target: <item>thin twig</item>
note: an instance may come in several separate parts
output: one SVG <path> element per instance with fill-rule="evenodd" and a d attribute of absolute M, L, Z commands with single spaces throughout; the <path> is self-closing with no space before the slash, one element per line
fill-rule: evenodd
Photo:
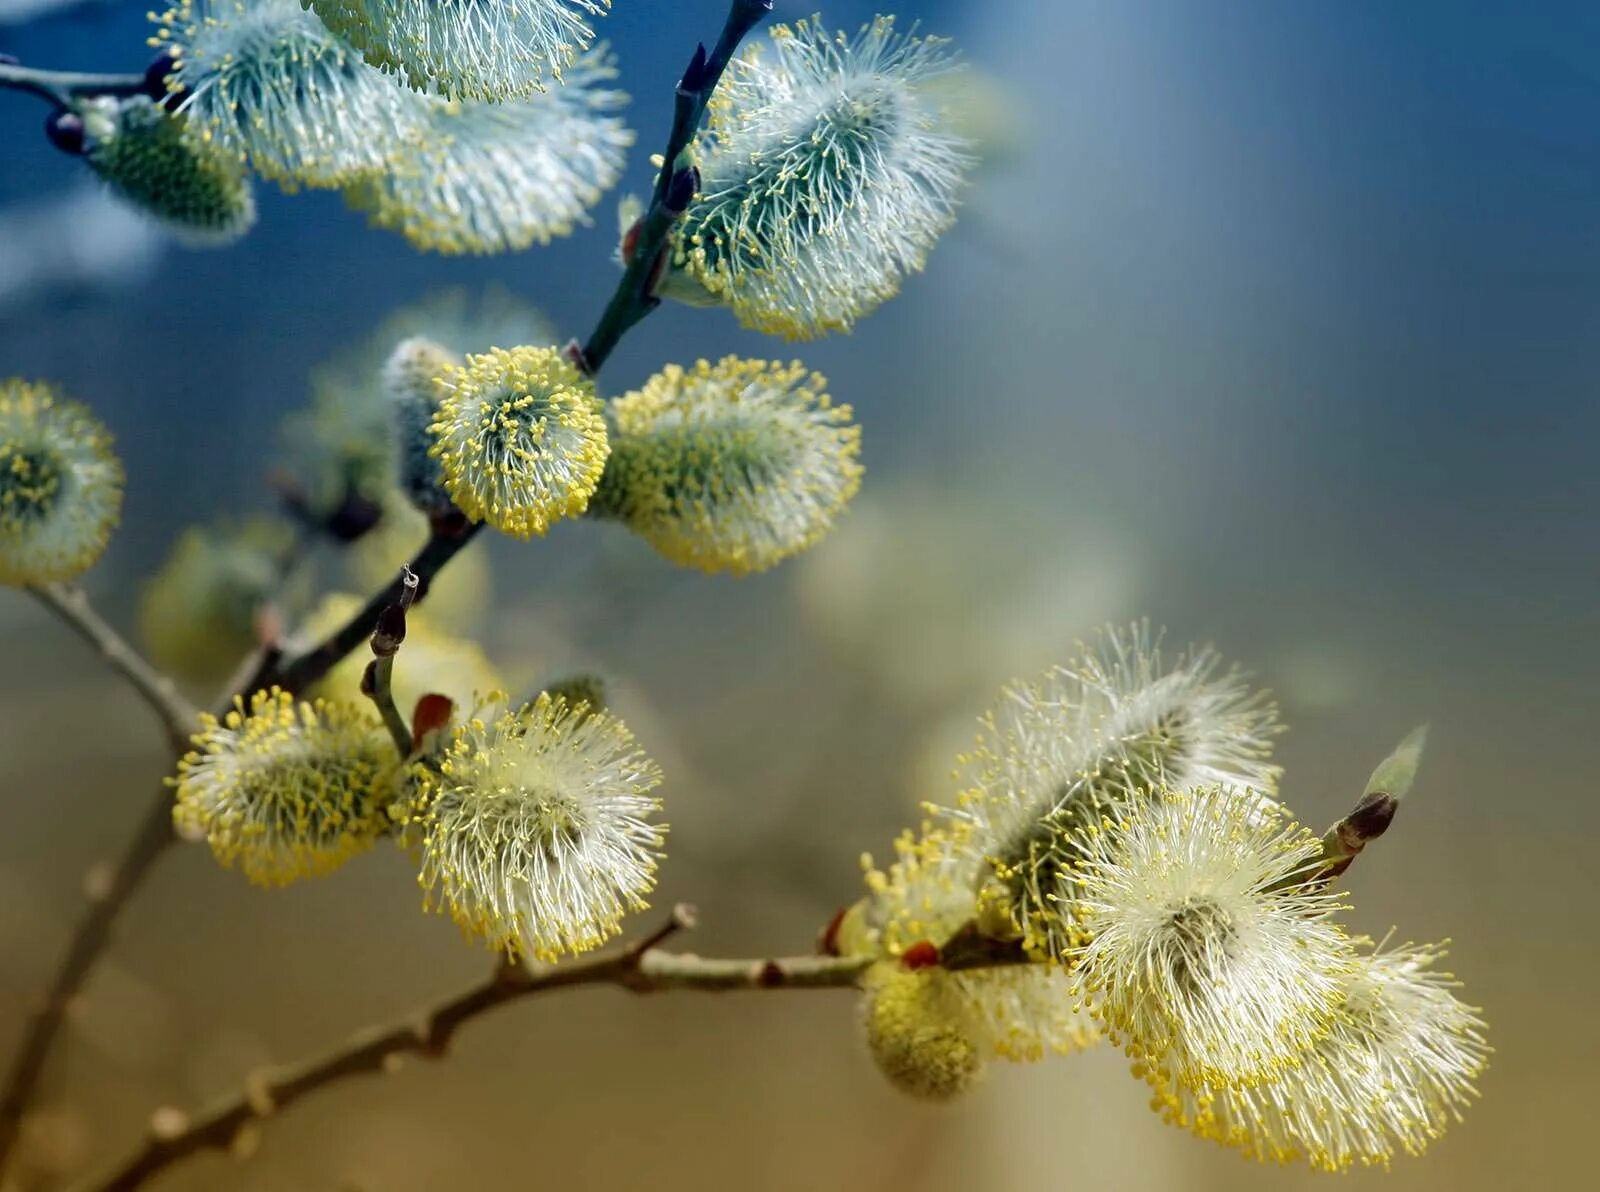
<path fill-rule="evenodd" d="M 63 584 L 42 584 L 27 590 L 97 650 L 108 665 L 129 683 L 160 718 L 169 740 L 177 751 L 186 750 L 191 734 L 196 730 L 199 713 L 178 691 L 172 680 L 159 672 L 132 647 L 116 630 L 97 613 L 81 589 Z"/>
<path fill-rule="evenodd" d="M 384 609 L 399 599 L 404 585 L 402 577 L 398 577 L 373 596 L 366 605 L 324 641 L 281 665 L 269 668 L 259 678 L 262 686 L 274 684 L 298 694 L 317 682 L 364 641 L 370 638 Z M 435 530 L 407 567 L 422 584 L 418 600 L 424 597 L 428 586 L 447 563 L 481 531 L 483 523 L 472 523 L 459 530 Z"/>
<path fill-rule="evenodd" d="M 81 990 L 88 975 L 109 943 L 114 923 L 159 856 L 176 840 L 171 824 L 171 791 L 163 785 L 122 858 L 109 873 L 97 867 L 85 882 L 89 908 L 77 926 L 65 956 L 46 995 L 34 1013 L 0 1093 L 0 1176 L 17 1140 L 22 1117 L 31 1100 L 69 1007 Z"/>
<path fill-rule="evenodd" d="M 625 333 L 659 304 L 652 287 L 669 230 L 692 197 L 698 179 L 684 158 L 715 87 L 740 42 L 772 8 L 771 0 L 731 0 L 729 15 L 712 54 L 700 47 L 678 88 L 671 134 L 651 206 L 641 224 L 633 258 L 578 360 L 590 375 L 595 375 Z M 112 924 L 151 865 L 172 839 L 169 797 L 164 789 L 111 877 L 105 898 L 95 900 L 79 926 L 43 1009 L 29 1033 L 0 1101 L 0 1176 L 15 1141 L 18 1124 L 58 1031 L 64 1010 L 107 944 Z M 563 985 L 607 981 L 633 988 L 763 988 L 775 985 L 838 984 L 834 972 L 855 972 L 849 963 L 829 958 L 801 961 L 702 961 L 650 952 L 630 966 L 599 975 L 615 956 L 576 965 L 510 978 L 507 992 L 495 994 L 488 1005 Z M 296 693 L 314 684 L 372 634 L 381 613 L 401 595 L 399 578 L 372 597 L 362 609 L 324 641 L 302 654 L 286 659 L 274 646 L 263 650 L 244 694 L 274 684 Z M 75 94 L 136 94 L 146 86 L 143 75 L 70 75 L 0 63 L 0 86 L 29 91 L 62 106 Z M 408 566 L 427 587 L 448 562 L 482 530 L 481 522 L 459 529 L 438 527 Z M 349 1071 L 367 1071 L 362 1059 L 374 1045 L 334 1058 L 335 1071 L 310 1073 L 310 1083 L 287 1082 L 279 1092 L 280 1105 Z M 106 1188 L 131 1187 L 167 1162 L 159 1151 L 130 1165 L 134 1183 L 111 1182 Z M 378 1059 L 418 1047 L 412 1043 L 371 1051 Z M 481 989 L 458 1001 L 472 1007 L 487 994 Z M 678 967 L 691 962 L 692 979 L 677 981 Z M 415 1038 L 414 1027 L 390 1036 Z M 652 972 L 649 986 L 637 985 L 646 971 Z M 444 1022 L 450 1022 L 452 1006 L 441 1007 Z"/>
<path fill-rule="evenodd" d="M 709 56 L 703 44 L 699 45 L 675 92 L 674 117 L 650 205 L 638 223 L 626 269 L 596 328 L 579 353 L 579 363 L 590 376 L 596 375 L 624 334 L 661 304 L 654 292 L 661 256 L 673 225 L 686 209 L 699 183 L 689 157 L 690 147 L 715 88 L 742 40 L 773 8 L 772 0 L 733 0 L 721 34 Z"/>
<path fill-rule="evenodd" d="M 392 680 L 395 656 L 404 640 L 406 629 L 405 613 L 417 596 L 420 582 L 418 576 L 408 568 L 402 568 L 399 598 L 382 611 L 370 640 L 374 657 L 363 677 L 362 689 L 375 704 L 402 759 L 408 756 L 412 749 L 412 730 L 396 704 L 393 693 Z"/>
<path fill-rule="evenodd" d="M 671 228 L 691 200 L 697 180 L 685 157 L 716 86 L 742 39 L 772 10 L 772 0 L 733 0 L 716 45 L 710 55 L 700 44 L 676 90 L 674 116 L 661 173 L 635 242 L 633 255 L 587 343 L 578 352 L 578 362 L 587 374 L 595 377 L 625 333 L 661 303 L 652 291 L 656 264 Z M 262 677 L 294 693 L 306 689 L 369 637 L 382 610 L 400 596 L 398 579 L 383 590 L 324 642 Z M 482 529 L 482 523 L 473 523 L 460 533 L 436 530 L 409 566 L 426 584 Z"/>
<path fill-rule="evenodd" d="M 0 88 L 7 88 L 32 94 L 60 107 L 66 107 L 74 97 L 97 95 L 132 95 L 145 92 L 149 84 L 144 74 L 106 74 L 56 71 L 31 68 L 14 63 L 0 62 Z"/>
<path fill-rule="evenodd" d="M 19 1050 L 0 1088 L 0 1175 L 14 1149 L 21 1122 L 70 1005 L 109 941 L 115 920 L 157 859 L 174 839 L 170 816 L 171 796 L 164 784 L 141 820 L 135 836 L 113 870 L 95 869 L 86 883 L 89 903 L 49 988 L 32 1017 Z M 178 693 L 172 681 L 159 673 L 98 614 L 80 589 L 51 583 L 30 588 L 31 593 L 96 648 L 104 660 L 132 686 L 161 719 L 167 738 L 177 753 L 187 748 L 200 713 Z"/>
<path fill-rule="evenodd" d="M 85 1192 L 128 1192 L 173 1164 L 208 1149 L 228 1149 L 243 1131 L 312 1093 L 353 1076 L 391 1071 L 400 1057 L 410 1054 L 432 1060 L 444 1057 L 458 1029 L 487 1012 L 527 997 L 576 986 L 612 985 L 637 993 L 683 990 L 710 992 L 796 988 L 851 988 L 868 961 L 815 955 L 768 959 L 711 959 L 659 949 L 668 938 L 694 925 L 693 909 L 680 904 L 662 927 L 628 946 L 556 966 L 500 965 L 487 981 L 392 1025 L 362 1032 L 322 1057 L 252 1075 L 241 1094 L 189 1120 L 168 1109 L 153 1120 L 151 1134 L 139 1151 L 112 1172 L 81 1186 Z"/>

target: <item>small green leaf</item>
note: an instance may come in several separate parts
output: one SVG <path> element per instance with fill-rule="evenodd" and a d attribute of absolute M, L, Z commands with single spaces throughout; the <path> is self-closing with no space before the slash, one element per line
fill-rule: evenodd
<path fill-rule="evenodd" d="M 1414 782 L 1429 727 L 1425 724 L 1413 730 L 1374 771 L 1366 787 L 1366 793 L 1384 793 L 1398 800 L 1404 798 Z"/>

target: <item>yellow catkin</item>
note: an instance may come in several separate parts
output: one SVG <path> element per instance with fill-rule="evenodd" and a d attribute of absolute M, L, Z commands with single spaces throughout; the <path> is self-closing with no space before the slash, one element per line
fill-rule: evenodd
<path fill-rule="evenodd" d="M 362 52 L 367 61 L 392 72 L 414 89 L 451 97 L 500 102 L 542 92 L 550 81 L 555 91 L 572 74 L 574 56 L 594 36 L 584 17 L 604 11 L 610 0 L 474 0 L 470 3 L 429 0 L 304 0 L 329 28 Z"/>
<path fill-rule="evenodd" d="M 869 970 L 863 1009 L 863 1022 L 867 1047 L 878 1068 L 895 1088 L 919 1100 L 944 1103 L 970 1091 L 983 1072 L 983 1053 L 943 985 L 945 975 L 940 971 L 910 972 L 895 961 L 885 961 Z"/>
<path fill-rule="evenodd" d="M 957 194 L 973 161 L 925 83 L 944 77 L 954 65 L 941 40 L 897 33 L 892 18 L 880 17 L 852 36 L 828 31 L 814 20 L 772 28 L 770 46 L 753 45 L 732 62 L 712 104 L 709 125 L 697 144 L 702 188 L 675 232 L 671 272 L 662 293 L 695 303 L 725 303 L 747 327 L 797 340 L 845 329 L 897 292 L 903 275 L 921 268 L 933 244 L 953 220 Z"/>
<path fill-rule="evenodd" d="M 542 961 L 595 948 L 620 932 L 625 914 L 642 908 L 653 883 L 666 828 L 649 820 L 661 807 L 653 792 L 662 775 L 620 721 L 586 703 L 572 704 L 564 696 L 545 693 L 521 709 L 493 714 L 488 708 L 458 724 L 435 765 L 417 766 L 418 795 L 406 819 L 422 851 L 419 878 L 430 904 L 445 908 L 467 934 L 501 951 L 525 952 Z"/>
<path fill-rule="evenodd" d="M 273 886 L 329 872 L 371 845 L 390 823 L 387 813 L 399 760 L 372 709 L 342 702 L 300 701 L 277 687 L 240 700 L 221 719 L 207 713 L 193 739 L 195 748 L 179 761 L 173 822 L 184 835 L 205 839 L 224 866 L 238 865 L 253 883 Z"/>
<path fill-rule="evenodd" d="M 555 520 L 583 513 L 599 482 L 609 450 L 606 424 L 592 384 L 556 348 L 516 347 L 467 357 L 465 366 L 440 379 L 440 412 L 432 427 L 447 489 L 464 514 L 522 540 L 544 534 Z"/>
<path fill-rule="evenodd" d="M 0 584 L 17 585 L 71 580 L 90 567 L 103 551 L 120 514 L 124 475 L 107 429 L 80 404 L 63 399 L 48 385 L 15 378 L 0 380 Z"/>
<path fill-rule="evenodd" d="M 616 432 L 611 456 L 594 511 L 620 519 L 671 561 L 710 572 L 741 574 L 763 570 L 811 546 L 827 532 L 861 485 L 860 435 L 849 406 L 832 403 L 823 377 L 798 364 L 727 357 L 714 364 L 703 359 L 688 369 L 670 364 L 641 387 L 612 403 Z"/>
<path fill-rule="evenodd" d="M 238 159 L 192 131 L 186 120 L 143 96 L 120 100 L 104 97 L 83 101 L 78 105 L 90 137 L 85 159 L 116 194 L 162 224 L 190 246 L 228 245 L 246 233 L 257 220 L 252 186 Z"/>

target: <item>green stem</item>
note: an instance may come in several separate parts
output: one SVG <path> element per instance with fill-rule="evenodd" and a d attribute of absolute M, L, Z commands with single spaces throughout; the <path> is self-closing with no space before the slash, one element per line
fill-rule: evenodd
<path fill-rule="evenodd" d="M 392 688 L 392 676 L 394 661 L 393 656 L 374 659 L 371 699 L 377 706 L 386 728 L 402 758 L 409 756 L 411 749 L 411 732 L 394 699 Z"/>
<path fill-rule="evenodd" d="M 371 638 L 371 646 L 374 657 L 364 689 L 376 705 L 402 759 L 411 755 L 412 735 L 409 725 L 396 704 L 392 688 L 394 661 L 405 635 L 405 613 L 417 597 L 420 585 L 419 577 L 409 568 L 403 568 L 400 577 L 400 591 L 397 599 L 382 610 Z"/>

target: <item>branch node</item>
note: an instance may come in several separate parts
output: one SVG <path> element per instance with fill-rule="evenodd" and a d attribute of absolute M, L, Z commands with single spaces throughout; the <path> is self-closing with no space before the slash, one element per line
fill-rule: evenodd
<path fill-rule="evenodd" d="M 159 1142 L 170 1143 L 181 1137 L 190 1127 L 190 1117 L 182 1110 L 172 1105 L 165 1105 L 157 1108 L 152 1114 L 148 1126 L 151 1137 Z"/>
<path fill-rule="evenodd" d="M 269 1075 L 261 1070 L 248 1075 L 245 1082 L 245 1099 L 251 1112 L 258 1117 L 266 1117 L 274 1113 L 277 1107 Z"/>
<path fill-rule="evenodd" d="M 680 902 L 674 905 L 666 922 L 630 946 L 625 955 L 631 969 L 637 969 L 640 959 L 679 932 L 692 929 L 698 924 L 698 911 L 692 904 Z"/>
<path fill-rule="evenodd" d="M 102 903 L 109 898 L 115 887 L 116 870 L 110 863 L 100 862 L 90 867 L 84 875 L 82 887 L 84 898 L 92 904 Z"/>
<path fill-rule="evenodd" d="M 252 1157 L 260 1147 L 262 1132 L 256 1124 L 248 1122 L 240 1125 L 227 1142 L 227 1150 L 230 1156 L 241 1161 Z"/>

